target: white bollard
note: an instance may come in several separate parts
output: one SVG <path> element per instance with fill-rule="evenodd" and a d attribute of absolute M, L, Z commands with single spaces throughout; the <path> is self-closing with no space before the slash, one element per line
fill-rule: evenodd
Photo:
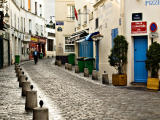
<path fill-rule="evenodd" d="M 26 91 L 30 91 L 31 90 L 30 85 L 31 83 L 28 81 L 24 81 L 26 82 L 22 82 L 22 96 L 26 96 Z"/>
<path fill-rule="evenodd" d="M 32 109 L 37 107 L 37 91 L 28 90 L 30 91 L 26 91 L 26 95 L 25 108 L 27 110 L 34 110 Z"/>
<path fill-rule="evenodd" d="M 33 120 L 49 120 L 49 112 L 48 108 L 43 108 L 42 105 L 43 107 L 43 102 L 41 99 L 40 104 L 41 107 L 34 108 L 33 111 Z"/>

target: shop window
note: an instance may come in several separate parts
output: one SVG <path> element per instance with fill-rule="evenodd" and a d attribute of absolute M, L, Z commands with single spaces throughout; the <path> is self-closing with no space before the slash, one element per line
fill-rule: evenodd
<path fill-rule="evenodd" d="M 70 37 L 65 37 L 65 52 L 74 52 L 75 51 L 74 42 L 75 41 L 72 41 L 68 38 Z"/>
<path fill-rule="evenodd" d="M 47 47 L 48 45 L 47 51 L 53 51 L 53 45 L 54 47 L 53 42 L 55 40 L 51 39 L 47 39 Z"/>

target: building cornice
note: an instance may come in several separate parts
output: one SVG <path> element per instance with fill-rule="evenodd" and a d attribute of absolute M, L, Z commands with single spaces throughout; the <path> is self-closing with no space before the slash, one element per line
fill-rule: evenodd
<path fill-rule="evenodd" d="M 20 10 L 20 7 L 16 4 L 14 0 L 12 0 L 13 4 L 17 7 L 18 10 Z"/>
<path fill-rule="evenodd" d="M 100 5 L 104 3 L 104 2 L 108 0 L 100 0 L 94 4 L 93 7 L 96 8 Z"/>

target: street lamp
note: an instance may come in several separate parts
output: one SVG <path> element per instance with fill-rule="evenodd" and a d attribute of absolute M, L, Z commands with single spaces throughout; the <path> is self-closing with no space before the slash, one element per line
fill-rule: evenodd
<path fill-rule="evenodd" d="M 99 40 L 103 39 L 103 35 L 99 34 L 92 36 L 93 41 L 99 41 Z"/>

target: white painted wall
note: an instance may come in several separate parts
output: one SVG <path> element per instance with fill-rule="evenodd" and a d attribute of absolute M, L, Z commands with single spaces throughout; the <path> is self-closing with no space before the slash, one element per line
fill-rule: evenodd
<path fill-rule="evenodd" d="M 125 30 L 125 35 L 127 40 L 129 44 L 128 55 L 128 63 L 127 68 L 128 84 L 134 81 L 134 43 L 132 35 L 133 36 L 141 36 L 143 35 L 148 36 L 148 48 L 151 43 L 151 39 L 149 37 L 150 30 L 149 27 L 152 22 L 156 22 L 158 27 L 158 28 L 157 32 L 160 37 L 159 25 L 160 27 L 160 14 L 156 14 L 160 11 L 160 9 L 159 5 L 151 5 L 147 4 L 146 6 L 146 0 L 122 0 L 123 3 L 124 1 L 124 13 L 121 14 L 124 14 L 124 24 L 125 24 L 123 29 Z M 143 15 L 143 20 L 141 21 L 146 21 L 147 23 L 147 33 L 145 34 L 131 34 L 131 27 L 132 17 L 132 13 L 142 13 Z M 160 42 L 160 41 L 159 37 L 153 40 Z M 153 0 L 149 0 L 151 1 Z"/>

